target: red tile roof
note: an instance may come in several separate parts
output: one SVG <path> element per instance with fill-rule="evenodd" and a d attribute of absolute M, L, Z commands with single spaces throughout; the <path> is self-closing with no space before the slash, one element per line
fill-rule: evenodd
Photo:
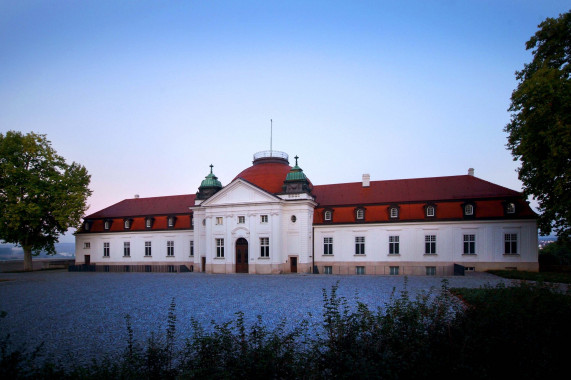
<path fill-rule="evenodd" d="M 254 165 L 244 170 L 233 179 L 241 178 L 255 185 L 272 194 L 281 193 L 283 189 L 282 188 L 285 179 L 291 168 L 288 164 L 284 163 L 263 163 Z"/>
<path fill-rule="evenodd" d="M 464 199 L 489 198 L 522 197 L 521 193 L 469 175 L 379 181 L 371 181 L 369 187 L 363 187 L 361 182 L 339 184 L 321 185 L 314 186 L 312 191 L 319 206 L 362 205 L 384 203 L 394 203 Z"/>
<path fill-rule="evenodd" d="M 189 207 L 194 206 L 195 194 L 183 195 L 144 198 L 138 198 L 126 199 L 104 209 L 85 217 L 85 219 L 106 218 L 160 215 L 178 214 L 190 212 Z"/>

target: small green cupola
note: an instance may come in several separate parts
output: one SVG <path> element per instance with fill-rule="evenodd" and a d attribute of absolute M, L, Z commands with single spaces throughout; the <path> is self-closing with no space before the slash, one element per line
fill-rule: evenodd
<path fill-rule="evenodd" d="M 201 183 L 201 184 L 197 193 L 196 196 L 197 199 L 202 200 L 207 199 L 213 195 L 221 189 L 222 189 L 222 184 L 214 174 L 213 171 L 213 166 L 211 163 L 210 168 L 210 172 Z"/>
<path fill-rule="evenodd" d="M 288 173 L 284 182 L 283 189 L 284 193 L 309 193 L 310 191 L 309 181 L 303 172 L 303 171 L 298 165 L 298 156 L 295 156 L 295 165 Z"/>

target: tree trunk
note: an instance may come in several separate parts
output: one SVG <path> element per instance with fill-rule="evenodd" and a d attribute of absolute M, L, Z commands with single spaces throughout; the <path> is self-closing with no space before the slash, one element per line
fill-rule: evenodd
<path fill-rule="evenodd" d="M 33 268 L 32 263 L 32 247 L 30 246 L 23 246 L 24 252 L 24 271 L 32 271 Z"/>

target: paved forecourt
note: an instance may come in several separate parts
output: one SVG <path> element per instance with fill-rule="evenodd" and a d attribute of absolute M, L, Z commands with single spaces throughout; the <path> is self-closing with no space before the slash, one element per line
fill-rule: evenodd
<path fill-rule="evenodd" d="M 62 271 L 27 273 L 0 273 L 0 310 L 8 314 L 0 320 L 0 335 L 10 334 L 12 342 L 29 348 L 44 342 L 45 352 L 65 360 L 68 352 L 80 358 L 99 356 L 104 352 L 118 352 L 126 347 L 125 315 L 130 314 L 136 339 L 143 341 L 154 331 L 164 332 L 169 306 L 173 297 L 176 304 L 177 334 L 180 341 L 191 333 L 190 318 L 195 318 L 207 329 L 212 321 L 221 323 L 235 319 L 235 312 L 243 311 L 246 323 L 253 323 L 259 314 L 270 329 L 285 317 L 289 327 L 304 319 L 319 323 L 323 305 L 323 288 L 329 292 L 333 285 L 338 284 L 338 294 L 346 298 L 352 306 L 356 298 L 373 308 L 384 305 L 389 300 L 394 288 L 398 292 L 404 288 L 404 276 L 348 276 L 299 274 L 295 275 L 244 275 L 236 274 L 216 275 L 197 273 L 70 273 Z M 487 284 L 493 285 L 506 280 L 484 273 L 473 273 L 463 277 L 446 277 L 450 287 L 477 287 Z M 412 294 L 432 288 L 440 289 L 443 277 L 414 276 L 407 278 L 407 288 Z"/>

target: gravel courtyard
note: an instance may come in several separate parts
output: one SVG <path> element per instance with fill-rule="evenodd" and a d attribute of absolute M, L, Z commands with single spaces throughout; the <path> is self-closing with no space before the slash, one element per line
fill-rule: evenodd
<path fill-rule="evenodd" d="M 98 356 L 105 352 L 121 352 L 126 345 L 125 315 L 130 314 L 136 339 L 143 341 L 153 332 L 164 332 L 169 306 L 173 297 L 176 304 L 177 334 L 181 340 L 190 333 L 189 321 L 192 316 L 207 328 L 212 320 L 220 323 L 235 319 L 235 312 L 243 311 L 247 322 L 254 322 L 259 314 L 268 327 L 274 326 L 285 317 L 290 326 L 303 319 L 316 322 L 320 320 L 323 302 L 323 289 L 330 290 L 332 285 L 339 284 L 338 294 L 348 299 L 350 304 L 356 298 L 374 308 L 387 302 L 394 287 L 398 292 L 404 288 L 404 276 L 271 275 L 216 275 L 197 273 L 73 273 L 62 271 L 0 274 L 0 310 L 8 314 L 0 320 L 0 335 L 10 334 L 12 342 L 17 346 L 33 347 L 44 341 L 44 351 L 55 358 L 66 360 L 68 353 L 80 358 Z M 450 287 L 479 287 L 485 284 L 495 285 L 503 279 L 484 273 L 472 273 L 462 277 L 447 277 Z M 413 293 L 433 288 L 439 291 L 443 277 L 422 277 L 408 277 L 408 290 Z"/>

